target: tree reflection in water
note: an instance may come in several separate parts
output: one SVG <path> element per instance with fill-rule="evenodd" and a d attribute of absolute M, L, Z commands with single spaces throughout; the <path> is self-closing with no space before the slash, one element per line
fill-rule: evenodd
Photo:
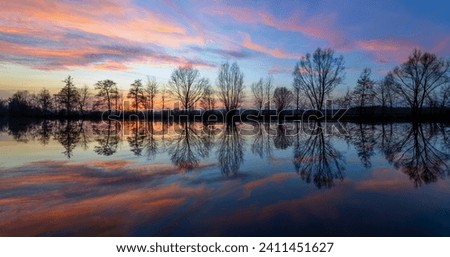
<path fill-rule="evenodd" d="M 148 129 L 145 140 L 144 145 L 145 150 L 145 154 L 147 158 L 147 160 L 151 160 L 154 158 L 158 151 L 158 143 L 154 136 L 154 127 L 152 122 L 149 122 L 148 125 Z"/>
<path fill-rule="evenodd" d="M 194 127 L 194 124 L 188 122 L 180 125 L 181 129 L 177 132 L 178 136 L 173 139 L 170 143 L 167 149 L 171 160 L 177 166 L 181 169 L 187 170 L 191 170 L 199 166 L 200 160 L 207 157 L 210 149 L 206 146 L 208 146 L 207 140 L 202 135 L 201 131 L 197 131 Z"/>
<path fill-rule="evenodd" d="M 307 138 L 295 144 L 294 155 L 294 164 L 296 171 L 301 177 L 304 180 L 308 183 L 312 182 L 319 188 L 325 187 L 329 188 L 334 186 L 334 180 L 338 179 L 342 181 L 344 177 L 343 171 L 345 170 L 345 163 L 342 154 L 333 147 L 333 145 L 328 136 L 324 135 L 324 131 L 320 123 L 317 123 L 315 129 L 310 130 L 310 135 L 305 137 Z"/>
<path fill-rule="evenodd" d="M 144 122 L 140 122 L 136 121 L 137 122 L 129 122 L 125 123 L 125 134 L 128 134 L 127 139 L 127 140 L 129 144 L 130 150 L 133 154 L 137 156 L 141 156 L 144 148 L 144 141 L 146 137 L 146 132 L 147 134 L 146 128 Z"/>
<path fill-rule="evenodd" d="M 55 140 L 59 142 L 64 148 L 66 150 L 62 153 L 69 159 L 73 156 L 73 151 L 80 142 L 83 134 L 84 134 L 83 123 L 82 121 L 76 121 L 69 120 L 65 121 L 61 121 L 56 123 Z"/>
<path fill-rule="evenodd" d="M 222 124 L 203 124 L 194 122 L 188 123 L 162 124 L 161 131 L 154 129 L 152 122 L 127 122 L 121 123 L 112 121 L 102 122 L 76 121 L 72 120 L 62 121 L 51 121 L 9 120 L 0 122 L 3 132 L 9 135 L 18 142 L 27 143 L 35 141 L 42 145 L 50 144 L 52 140 L 58 142 L 64 149 L 63 154 L 68 158 L 72 158 L 75 147 L 87 150 L 91 141 L 94 141 L 93 151 L 99 155 L 110 156 L 117 152 L 122 140 L 126 140 L 132 153 L 137 156 L 143 156 L 152 161 L 158 153 L 167 154 L 173 164 L 184 170 L 191 170 L 199 167 L 202 160 L 214 149 L 216 153 L 221 173 L 225 175 L 236 175 L 244 161 L 244 151 L 250 151 L 261 158 L 271 160 L 274 154 L 272 149 L 294 149 L 294 164 L 296 172 L 308 183 L 313 182 L 318 187 L 332 187 L 337 179 L 343 181 L 345 162 L 343 156 L 335 147 L 336 143 L 335 139 L 346 139 L 349 144 L 353 145 L 363 166 L 369 168 L 372 164 L 371 158 L 379 151 L 394 168 L 408 175 L 416 186 L 437 181 L 450 173 L 448 163 L 450 159 L 450 129 L 444 125 L 396 123 L 375 125 L 359 124 L 347 124 L 348 136 L 324 135 L 325 128 L 318 122 L 313 130 L 301 129 L 299 123 L 295 123 L 296 130 L 287 129 L 289 125 L 278 125 L 271 128 L 269 123 L 253 124 L 255 133 L 249 137 L 251 143 L 246 149 L 244 136 L 240 134 L 239 127 L 233 124 L 226 125 L 221 129 Z M 181 127 L 175 134 L 166 132 L 169 127 Z M 125 137 L 122 137 L 121 129 L 124 129 Z"/>
<path fill-rule="evenodd" d="M 270 124 L 268 123 L 252 123 L 253 126 L 255 126 L 255 133 L 253 136 L 253 141 L 251 145 L 251 149 L 252 153 L 258 155 L 261 159 L 265 158 L 267 159 L 271 159 L 272 157 L 272 144 L 270 138 Z"/>
<path fill-rule="evenodd" d="M 375 139 L 375 128 L 373 124 L 364 124 L 360 123 L 354 126 L 349 126 L 349 137 L 350 141 L 355 147 L 359 158 L 361 162 L 365 168 L 369 168 L 372 166 L 371 162 L 371 158 L 375 153 L 376 140 Z"/>
<path fill-rule="evenodd" d="M 393 137 L 382 141 L 387 141 L 391 143 L 384 147 L 386 159 L 398 169 L 408 175 L 413 182 L 415 186 L 437 181 L 437 179 L 449 174 L 449 168 L 448 163 L 450 156 L 448 151 L 438 149 L 439 142 L 438 132 L 438 127 L 434 124 L 424 124 L 415 123 L 405 126 L 400 126 L 390 127 L 395 130 L 390 133 L 386 133 L 383 137 Z"/>
<path fill-rule="evenodd" d="M 288 135 L 287 132 L 286 126 L 284 125 L 279 124 L 277 127 L 277 133 L 275 137 L 273 139 L 274 145 L 276 149 L 286 149 L 291 146 L 292 146 L 293 142 L 293 138 L 292 135 Z"/>
<path fill-rule="evenodd" d="M 48 120 L 43 120 L 40 127 L 39 125 L 37 128 L 38 141 L 43 145 L 47 145 L 50 141 L 52 133 L 53 122 L 52 124 L 52 122 Z"/>
<path fill-rule="evenodd" d="M 243 158 L 244 154 L 244 141 L 240 133 L 235 124 L 230 123 L 226 125 L 224 132 L 220 135 L 218 144 L 219 144 L 217 153 L 218 159 L 222 174 L 227 176 L 232 175 L 236 175 L 240 167 L 244 160 Z"/>
<path fill-rule="evenodd" d="M 99 144 L 94 147 L 94 151 L 99 155 L 110 156 L 114 154 L 117 151 L 120 140 L 119 134 L 119 123 L 109 120 L 106 125 L 106 128 L 104 123 L 98 124 L 94 124 L 93 130 L 97 138 L 95 141 Z"/>

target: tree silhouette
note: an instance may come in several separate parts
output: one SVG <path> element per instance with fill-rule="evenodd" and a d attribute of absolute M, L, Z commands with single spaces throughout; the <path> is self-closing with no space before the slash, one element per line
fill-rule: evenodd
<path fill-rule="evenodd" d="M 359 107 L 363 108 L 367 106 L 372 106 L 374 102 L 375 94 L 374 88 L 375 82 L 370 78 L 371 74 L 371 70 L 369 68 L 365 68 L 358 79 L 356 87 L 353 92 L 353 97 L 355 104 Z"/>
<path fill-rule="evenodd" d="M 277 113 L 278 113 L 290 106 L 290 105 L 294 99 L 294 95 L 293 94 L 290 90 L 285 87 L 277 87 L 274 92 L 273 97 L 273 101 L 277 109 Z"/>
<path fill-rule="evenodd" d="M 216 101 L 214 89 L 209 85 L 204 88 L 201 99 L 200 100 L 200 106 L 206 110 L 213 110 L 215 109 Z"/>
<path fill-rule="evenodd" d="M 270 110 L 271 108 L 271 101 L 273 86 L 273 78 L 272 76 L 268 76 L 265 81 L 264 86 L 265 97 L 266 105 L 266 110 Z"/>
<path fill-rule="evenodd" d="M 254 83 L 252 83 L 251 87 L 251 91 L 253 95 L 255 104 L 259 110 L 260 111 L 262 110 L 264 102 L 264 83 L 262 77 L 258 82 Z"/>
<path fill-rule="evenodd" d="M 440 91 L 440 107 L 443 108 L 448 107 L 450 98 L 450 83 L 448 83 L 442 87 Z"/>
<path fill-rule="evenodd" d="M 448 73 L 450 68 L 450 61 L 446 61 L 442 59 L 438 59 L 436 55 L 426 52 L 422 53 L 419 49 L 415 49 L 406 62 L 394 68 L 392 73 L 394 80 L 395 90 L 408 104 L 411 107 L 413 115 L 417 116 L 421 111 L 426 100 L 435 89 L 449 82 L 449 77 Z"/>
<path fill-rule="evenodd" d="M 339 97 L 335 100 L 335 103 L 341 108 L 349 108 L 352 106 L 353 98 L 352 93 L 350 90 L 350 88 L 347 88 L 346 92 L 343 96 Z"/>
<path fill-rule="evenodd" d="M 13 115 L 17 115 L 17 116 L 26 114 L 27 113 L 32 110 L 31 102 L 31 98 L 29 92 L 25 90 L 24 91 L 20 90 L 16 92 L 9 98 L 8 109 L 9 113 Z"/>
<path fill-rule="evenodd" d="M 42 111 L 47 112 L 52 106 L 52 101 L 50 91 L 45 88 L 44 88 L 38 93 L 37 98 L 38 104 Z"/>
<path fill-rule="evenodd" d="M 198 70 L 193 68 L 189 65 L 187 66 L 179 67 L 173 71 L 170 79 L 168 85 L 168 89 L 171 94 L 181 103 L 183 109 L 190 110 L 194 108 L 194 106 L 201 98 L 205 88 L 209 85 L 209 80 L 205 78 L 200 78 L 200 74 Z"/>
<path fill-rule="evenodd" d="M 144 91 L 145 97 L 144 106 L 146 110 L 150 109 L 154 110 L 155 108 L 154 104 L 154 100 L 159 91 L 158 88 L 158 83 L 157 83 L 155 78 L 153 78 L 147 77 L 147 82 L 145 86 Z"/>
<path fill-rule="evenodd" d="M 234 110 L 241 106 L 244 96 L 244 89 L 243 78 L 244 76 L 236 62 L 231 65 L 227 62 L 223 63 L 219 69 L 218 80 L 217 78 L 218 95 L 219 99 L 223 104 L 227 112 Z"/>
<path fill-rule="evenodd" d="M 95 89 L 99 91 L 96 95 L 96 97 L 100 98 L 101 102 L 102 103 L 106 102 L 106 105 L 108 110 L 112 110 L 112 106 L 113 100 L 115 100 L 118 95 L 118 90 L 117 85 L 114 81 L 107 79 L 106 80 L 98 81 L 95 85 Z"/>
<path fill-rule="evenodd" d="M 80 98 L 80 94 L 78 89 L 77 89 L 73 83 L 73 80 L 71 76 L 69 76 L 63 81 L 66 85 L 61 89 L 59 93 L 55 95 L 56 100 L 59 104 L 65 108 L 67 114 L 70 114 L 74 108 L 78 106 Z"/>
<path fill-rule="evenodd" d="M 334 57 L 334 51 L 330 49 L 324 49 L 318 48 L 312 55 L 308 53 L 306 56 L 301 57 L 301 59 L 296 65 L 293 73 L 294 79 L 294 86 L 300 89 L 300 91 L 304 93 L 309 100 L 312 106 L 317 110 L 323 110 L 325 99 L 333 90 L 336 86 L 342 82 L 344 75 L 344 62 L 342 56 Z"/>
<path fill-rule="evenodd" d="M 79 93 L 80 97 L 79 98 L 78 105 L 79 109 L 82 114 L 84 113 L 85 109 L 87 109 L 87 106 L 90 101 L 90 96 L 89 87 L 86 85 L 79 89 Z"/>
<path fill-rule="evenodd" d="M 143 95 L 144 94 L 142 81 L 140 80 L 135 80 L 134 83 L 131 84 L 130 87 L 127 97 L 131 99 L 133 99 L 132 107 L 136 108 L 135 109 L 135 112 L 138 112 L 139 107 L 143 104 L 144 100 Z"/>
<path fill-rule="evenodd" d="M 375 98 L 382 108 L 388 107 L 392 108 L 394 104 L 395 95 L 394 86 L 394 80 L 392 74 L 393 73 L 390 73 L 384 77 L 379 83 L 375 84 Z"/>

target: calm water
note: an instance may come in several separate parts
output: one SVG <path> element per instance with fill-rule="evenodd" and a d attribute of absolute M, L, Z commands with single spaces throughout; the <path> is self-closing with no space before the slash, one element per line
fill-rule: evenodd
<path fill-rule="evenodd" d="M 297 122 L 281 126 L 276 124 L 239 124 L 233 127 L 220 124 L 206 126 L 201 123 L 171 124 L 135 122 L 111 123 L 72 121 L 55 121 L 35 122 L 15 121 L 0 123 L 0 236 L 27 236 L 44 235 L 67 236 L 333 236 L 414 236 L 450 236 L 450 186 L 448 178 L 450 161 L 450 127 L 439 124 L 344 124 L 344 128 L 332 129 L 333 124 L 314 124 L 309 130 Z"/>

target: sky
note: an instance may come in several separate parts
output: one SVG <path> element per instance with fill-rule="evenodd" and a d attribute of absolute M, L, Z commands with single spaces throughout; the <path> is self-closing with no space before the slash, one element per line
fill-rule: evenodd
<path fill-rule="evenodd" d="M 87 85 L 91 87 L 99 80 L 113 79 L 123 91 L 136 79 L 145 80 L 147 76 L 154 77 L 161 84 L 167 83 L 172 71 L 180 65 L 191 64 L 215 84 L 219 65 L 224 62 L 237 62 L 244 74 L 244 83 L 248 87 L 262 77 L 273 75 L 275 86 L 292 86 L 292 72 L 296 63 L 302 55 L 313 52 L 317 47 L 331 48 L 345 59 L 346 75 L 343 84 L 336 88 L 337 95 L 354 86 L 359 75 L 366 66 L 372 69 L 374 79 L 380 79 L 391 69 L 405 60 L 415 47 L 432 52 L 443 58 L 450 58 L 450 2 L 445 0 L 439 1 L 346 1 L 204 1 L 190 0 L 186 1 L 78 0 L 49 1 L 41 0 L 18 0 L 0 2 L 0 97 L 8 97 L 16 90 L 27 90 L 35 92 L 45 87 L 55 92 L 64 85 L 62 81 L 70 74 L 77 86 Z"/>

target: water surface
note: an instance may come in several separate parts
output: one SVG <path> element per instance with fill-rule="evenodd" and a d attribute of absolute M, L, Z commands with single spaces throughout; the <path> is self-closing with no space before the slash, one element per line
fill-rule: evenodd
<path fill-rule="evenodd" d="M 311 127 L 300 123 L 274 124 L 245 123 L 234 126 L 197 123 L 55 121 L 18 121 L 1 122 L 0 129 L 0 235 L 7 236 L 267 236 L 450 236 L 450 185 L 448 180 L 450 153 L 450 127 L 440 124 L 344 124 L 344 130 L 333 129 L 333 124 L 315 124 Z"/>

